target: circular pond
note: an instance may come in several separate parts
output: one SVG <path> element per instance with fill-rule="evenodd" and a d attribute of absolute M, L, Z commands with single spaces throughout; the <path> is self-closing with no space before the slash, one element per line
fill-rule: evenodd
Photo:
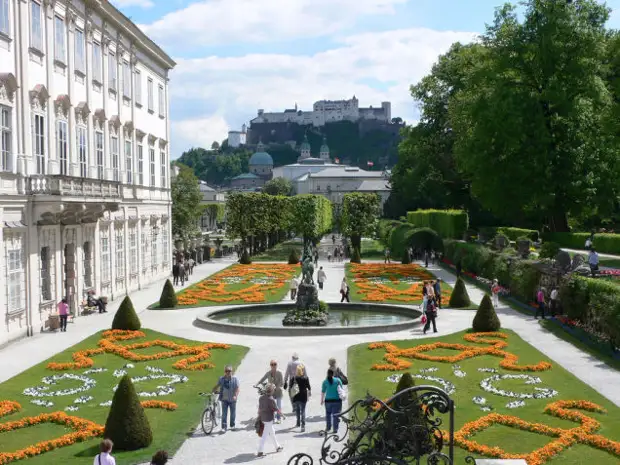
<path fill-rule="evenodd" d="M 398 331 L 407 329 L 419 325 L 421 312 L 414 308 L 389 305 L 352 303 L 348 304 L 334 303 L 329 303 L 329 318 L 326 326 L 283 326 L 282 321 L 288 310 L 292 309 L 295 305 L 289 303 L 281 304 L 252 305 L 214 310 L 202 317 L 198 317 L 195 322 L 197 326 L 216 331 L 234 333 L 260 335 L 315 335 L 338 334 L 355 334 Z"/>

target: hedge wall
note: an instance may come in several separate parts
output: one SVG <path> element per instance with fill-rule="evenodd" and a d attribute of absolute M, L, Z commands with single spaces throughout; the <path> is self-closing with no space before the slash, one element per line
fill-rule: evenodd
<path fill-rule="evenodd" d="M 562 307 L 569 318 L 576 320 L 588 327 L 590 333 L 601 334 L 616 347 L 620 346 L 620 286 L 605 280 L 588 278 L 579 276 L 572 276 L 569 280 L 565 281 L 560 289 L 560 296 Z"/>
<path fill-rule="evenodd" d="M 407 212 L 407 221 L 418 228 L 422 228 L 426 227 L 435 230 L 443 239 L 462 239 L 469 226 L 469 220 L 467 212 L 460 210 L 436 210 L 431 209 L 427 210 L 419 210 L 412 212 Z"/>
<path fill-rule="evenodd" d="M 513 227 L 500 227 L 496 229 L 499 234 L 503 234 L 509 238 L 510 240 L 515 241 L 519 238 L 523 236 L 527 237 L 534 242 L 538 242 L 540 236 L 539 231 L 530 229 L 525 229 Z"/>
<path fill-rule="evenodd" d="M 402 259 L 405 252 L 406 248 L 410 246 L 414 248 L 425 249 L 430 249 L 438 251 L 443 251 L 443 242 L 435 230 L 428 228 L 417 228 L 410 223 L 393 220 L 380 220 L 377 233 L 380 241 L 390 249 L 391 256 L 395 259 Z"/>
<path fill-rule="evenodd" d="M 494 251 L 484 246 L 456 241 L 444 241 L 444 257 L 455 264 L 460 261 L 462 270 L 490 280 L 497 278 L 502 286 L 510 288 L 511 294 L 526 303 L 531 302 L 535 295 L 541 276 L 540 272 L 534 265 L 534 261 L 520 260 L 509 253 L 502 253 Z"/>
<path fill-rule="evenodd" d="M 590 236 L 590 233 L 545 233 L 542 238 L 546 241 L 555 242 L 563 247 L 577 249 L 584 249 L 586 239 Z M 594 245 L 597 252 L 602 253 L 616 254 L 620 255 L 620 234 L 600 233 L 594 235 Z"/>

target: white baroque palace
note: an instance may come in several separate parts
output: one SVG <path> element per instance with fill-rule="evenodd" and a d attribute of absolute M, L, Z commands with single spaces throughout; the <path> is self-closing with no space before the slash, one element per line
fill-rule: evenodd
<path fill-rule="evenodd" d="M 0 344 L 42 329 L 60 299 L 66 296 L 75 315 L 88 289 L 111 300 L 168 275 L 171 257 L 168 74 L 176 63 L 106 0 L 0 0 L 0 290 L 0 310 L 4 315 L 0 329 Z"/>
<path fill-rule="evenodd" d="M 251 124 L 264 123 L 295 123 L 303 125 L 312 125 L 316 127 L 324 126 L 326 123 L 343 121 L 374 120 L 389 123 L 391 120 L 391 102 L 382 102 L 381 106 L 374 108 L 371 106 L 367 108 L 360 108 L 358 100 L 355 95 L 349 100 L 321 100 L 314 103 L 312 111 L 303 111 L 298 109 L 297 103 L 293 109 L 287 109 L 283 112 L 266 112 L 262 109 L 259 109 L 255 118 L 250 121 Z"/>

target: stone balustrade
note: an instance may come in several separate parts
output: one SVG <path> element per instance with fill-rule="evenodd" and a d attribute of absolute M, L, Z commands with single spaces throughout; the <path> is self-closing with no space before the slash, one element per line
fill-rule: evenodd
<path fill-rule="evenodd" d="M 75 177 L 60 175 L 39 175 L 29 177 L 27 181 L 26 192 L 29 195 L 48 195 L 71 196 L 106 198 L 121 198 L 121 186 L 119 182 L 104 180 Z"/>

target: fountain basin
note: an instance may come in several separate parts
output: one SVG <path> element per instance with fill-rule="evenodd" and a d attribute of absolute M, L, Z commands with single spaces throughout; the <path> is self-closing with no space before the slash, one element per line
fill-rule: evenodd
<path fill-rule="evenodd" d="M 283 326 L 282 320 L 287 311 L 296 307 L 294 303 L 247 305 L 219 309 L 210 311 L 203 316 L 197 317 L 193 324 L 199 327 L 218 332 L 253 335 L 274 336 L 287 336 L 361 334 L 402 331 L 420 325 L 421 311 L 414 307 L 365 303 L 329 303 L 329 317 L 327 326 Z"/>

